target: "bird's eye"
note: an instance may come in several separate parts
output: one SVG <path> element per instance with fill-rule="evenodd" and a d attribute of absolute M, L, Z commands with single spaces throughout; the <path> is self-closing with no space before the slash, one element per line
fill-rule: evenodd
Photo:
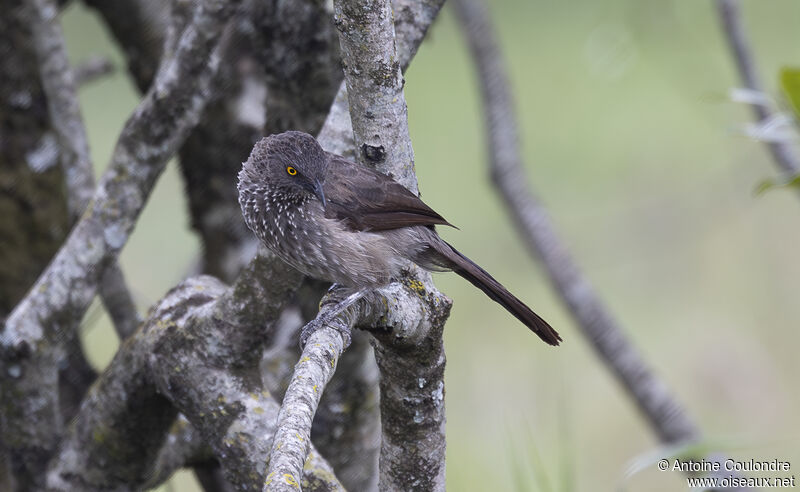
<path fill-rule="evenodd" d="M 289 165 L 286 169 L 287 173 L 292 176 L 296 175 L 298 172 L 294 167 L 290 166 Z"/>

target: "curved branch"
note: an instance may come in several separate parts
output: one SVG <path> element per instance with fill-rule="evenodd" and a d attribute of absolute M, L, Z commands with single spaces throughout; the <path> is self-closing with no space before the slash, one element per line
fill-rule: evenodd
<path fill-rule="evenodd" d="M 51 121 L 59 144 L 61 165 L 64 170 L 69 212 L 73 221 L 78 221 L 89 203 L 94 193 L 94 176 L 86 131 L 81 115 L 76 89 L 78 76 L 69 65 L 62 29 L 57 18 L 59 10 L 54 0 L 36 0 L 31 3 L 32 7 L 34 42 L 38 57 L 43 88 L 45 92 Z M 121 269 L 115 261 L 107 269 L 100 283 L 100 295 L 121 340 L 129 336 L 141 321 Z M 102 58 L 93 62 L 94 71 L 108 71 L 110 66 L 108 60 Z"/>
<path fill-rule="evenodd" d="M 699 429 L 661 379 L 655 375 L 642 356 L 629 340 L 618 322 L 580 271 L 566 246 L 558 236 L 545 208 L 534 195 L 523 170 L 513 105 L 506 73 L 485 6 L 480 0 L 455 0 L 455 7 L 479 74 L 486 117 L 492 179 L 531 253 L 539 257 L 555 289 L 600 357 L 618 378 L 661 439 L 670 442 L 693 440 L 699 437 Z"/>
<path fill-rule="evenodd" d="M 219 64 L 215 55 L 224 39 L 223 27 L 235 8 L 234 2 L 208 0 L 196 4 L 193 23 L 185 30 L 173 55 L 166 59 L 149 93 L 126 124 L 116 146 L 109 169 L 94 194 L 92 203 L 53 260 L 28 294 L 10 315 L 0 335 L 0 361 L 4 373 L 10 369 L 20 377 L 2 379 L 3 393 L 17 395 L 8 405 L 3 433 L 27 433 L 30 439 L 7 439 L 25 448 L 18 451 L 25 468 L 34 478 L 42 475 L 36 471 L 44 465 L 42 457 L 50 453 L 62 430 L 63 423 L 58 416 L 57 372 L 59 361 L 64 359 L 57 339 L 69 335 L 93 298 L 104 267 L 115 260 L 128 238 L 158 176 L 190 128 L 195 125 L 209 96 L 207 87 Z"/>
<path fill-rule="evenodd" d="M 279 406 L 261 385 L 257 367 L 263 346 L 272 336 L 272 326 L 279 316 L 281 307 L 300 280 L 300 275 L 275 258 L 257 256 L 230 289 L 211 277 L 193 278 L 185 281 L 166 295 L 152 311 L 148 320 L 136 334 L 123 345 L 112 363 L 89 394 L 60 452 L 52 462 L 48 475 L 48 486 L 56 490 L 92 490 L 139 486 L 148 479 L 143 472 L 152 469 L 156 454 L 153 445 L 162 442 L 164 433 L 179 410 L 210 446 L 234 486 L 247 489 L 260 488 L 263 483 L 270 436 L 274 434 Z M 332 470 L 315 449 L 303 471 L 303 480 L 309 490 L 341 490 Z M 287 281 L 276 281 L 263 275 L 267 271 L 276 271 Z M 175 457 L 168 457 L 166 467 L 175 466 Z M 165 464 L 160 459 L 154 470 L 163 475 L 158 467 Z"/>
<path fill-rule="evenodd" d="M 313 332 L 306 341 L 300 360 L 296 365 L 288 388 L 285 394 L 278 417 L 278 421 L 269 456 L 269 463 L 263 490 L 267 492 L 276 491 L 290 491 L 297 488 L 308 452 L 310 441 L 312 422 L 324 389 L 335 371 L 336 365 L 350 337 L 343 334 L 351 330 L 355 319 L 348 310 L 340 313 L 328 323 Z M 328 310 L 321 309 L 317 319 L 324 317 Z"/>
<path fill-rule="evenodd" d="M 411 483 L 423 490 L 441 490 L 444 485 L 444 410 L 443 393 L 444 357 L 441 334 L 452 303 L 439 292 L 426 290 L 419 281 L 407 278 L 407 284 L 395 283 L 368 293 L 354 301 L 344 310 L 333 300 L 336 293 L 327 295 L 317 320 L 325 319 L 325 324 L 314 331 L 308 339 L 283 401 L 272 447 L 264 491 L 287 491 L 295 489 L 306 458 L 313 417 L 322 394 L 334 371 L 353 327 L 368 330 L 373 334 L 381 375 L 381 418 L 384 430 L 381 459 L 381 490 L 406 490 Z M 330 312 L 336 315 L 327 319 Z"/>
<path fill-rule="evenodd" d="M 57 332 L 63 324 L 63 319 L 81 315 L 92 298 L 103 265 L 116 257 L 127 239 L 159 174 L 191 128 L 195 125 L 208 98 L 208 85 L 219 64 L 217 53 L 225 24 L 235 8 L 230 1 L 209 0 L 198 4 L 194 18 L 181 37 L 174 56 L 166 59 L 151 89 L 125 126 L 115 149 L 109 170 L 104 176 L 94 195 L 92 204 L 54 260 L 22 303 L 12 312 L 3 335 L 4 344 L 18 345 L 24 341 L 32 344 L 45 333 Z"/>
<path fill-rule="evenodd" d="M 763 93 L 764 89 L 757 72 L 755 61 L 740 14 L 740 8 L 738 0 L 716 0 L 717 9 L 726 39 L 743 84 L 746 88 L 759 93 Z M 788 177 L 793 177 L 800 173 L 800 160 L 793 151 L 789 144 L 782 142 L 766 141 L 765 144 L 769 150 L 777 167 Z M 773 112 L 766 104 L 754 103 L 752 107 L 756 120 L 761 123 L 770 120 L 773 116 Z"/>

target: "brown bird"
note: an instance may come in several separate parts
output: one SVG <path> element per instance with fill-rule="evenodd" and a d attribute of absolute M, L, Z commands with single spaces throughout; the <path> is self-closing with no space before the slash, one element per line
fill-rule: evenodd
<path fill-rule="evenodd" d="M 239 202 L 247 225 L 265 245 L 279 257 L 306 275 L 357 289 L 375 288 L 389 283 L 400 276 L 404 264 L 409 260 L 430 271 L 453 271 L 473 284 L 506 309 L 550 345 L 557 345 L 562 339 L 553 328 L 483 269 L 439 237 L 433 226 L 452 225 L 406 188 L 383 174 L 323 150 L 314 137 L 302 132 L 290 131 L 261 139 L 255 146 L 239 174 Z"/>

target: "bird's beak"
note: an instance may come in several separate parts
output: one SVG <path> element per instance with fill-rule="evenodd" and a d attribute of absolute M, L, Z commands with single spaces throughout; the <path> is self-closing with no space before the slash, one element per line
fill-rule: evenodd
<path fill-rule="evenodd" d="M 319 199 L 322 203 L 323 209 L 326 208 L 326 199 L 325 197 L 322 183 L 318 179 L 314 179 L 314 193 Z"/>

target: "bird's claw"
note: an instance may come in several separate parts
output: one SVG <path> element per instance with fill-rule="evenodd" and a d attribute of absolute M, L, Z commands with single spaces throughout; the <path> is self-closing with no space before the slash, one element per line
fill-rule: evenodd
<path fill-rule="evenodd" d="M 300 348 L 304 348 L 310 337 L 321 328 L 326 327 L 334 329 L 339 332 L 343 340 L 343 348 L 347 348 L 351 342 L 351 328 L 347 325 L 335 317 L 337 313 L 333 313 L 333 316 L 325 316 L 330 313 L 325 313 L 306 324 L 302 329 L 300 333 Z"/>
<path fill-rule="evenodd" d="M 364 296 L 365 291 L 356 291 L 337 303 L 331 307 L 327 307 L 330 303 L 323 302 L 320 312 L 315 319 L 312 320 L 304 326 L 300 333 L 300 348 L 304 348 L 311 335 L 323 327 L 328 327 L 336 330 L 341 334 L 343 341 L 343 348 L 347 348 L 351 342 L 351 328 L 350 324 L 343 320 L 340 315 L 351 306 L 359 299 Z M 329 291 L 328 296 L 333 294 L 333 286 Z"/>

